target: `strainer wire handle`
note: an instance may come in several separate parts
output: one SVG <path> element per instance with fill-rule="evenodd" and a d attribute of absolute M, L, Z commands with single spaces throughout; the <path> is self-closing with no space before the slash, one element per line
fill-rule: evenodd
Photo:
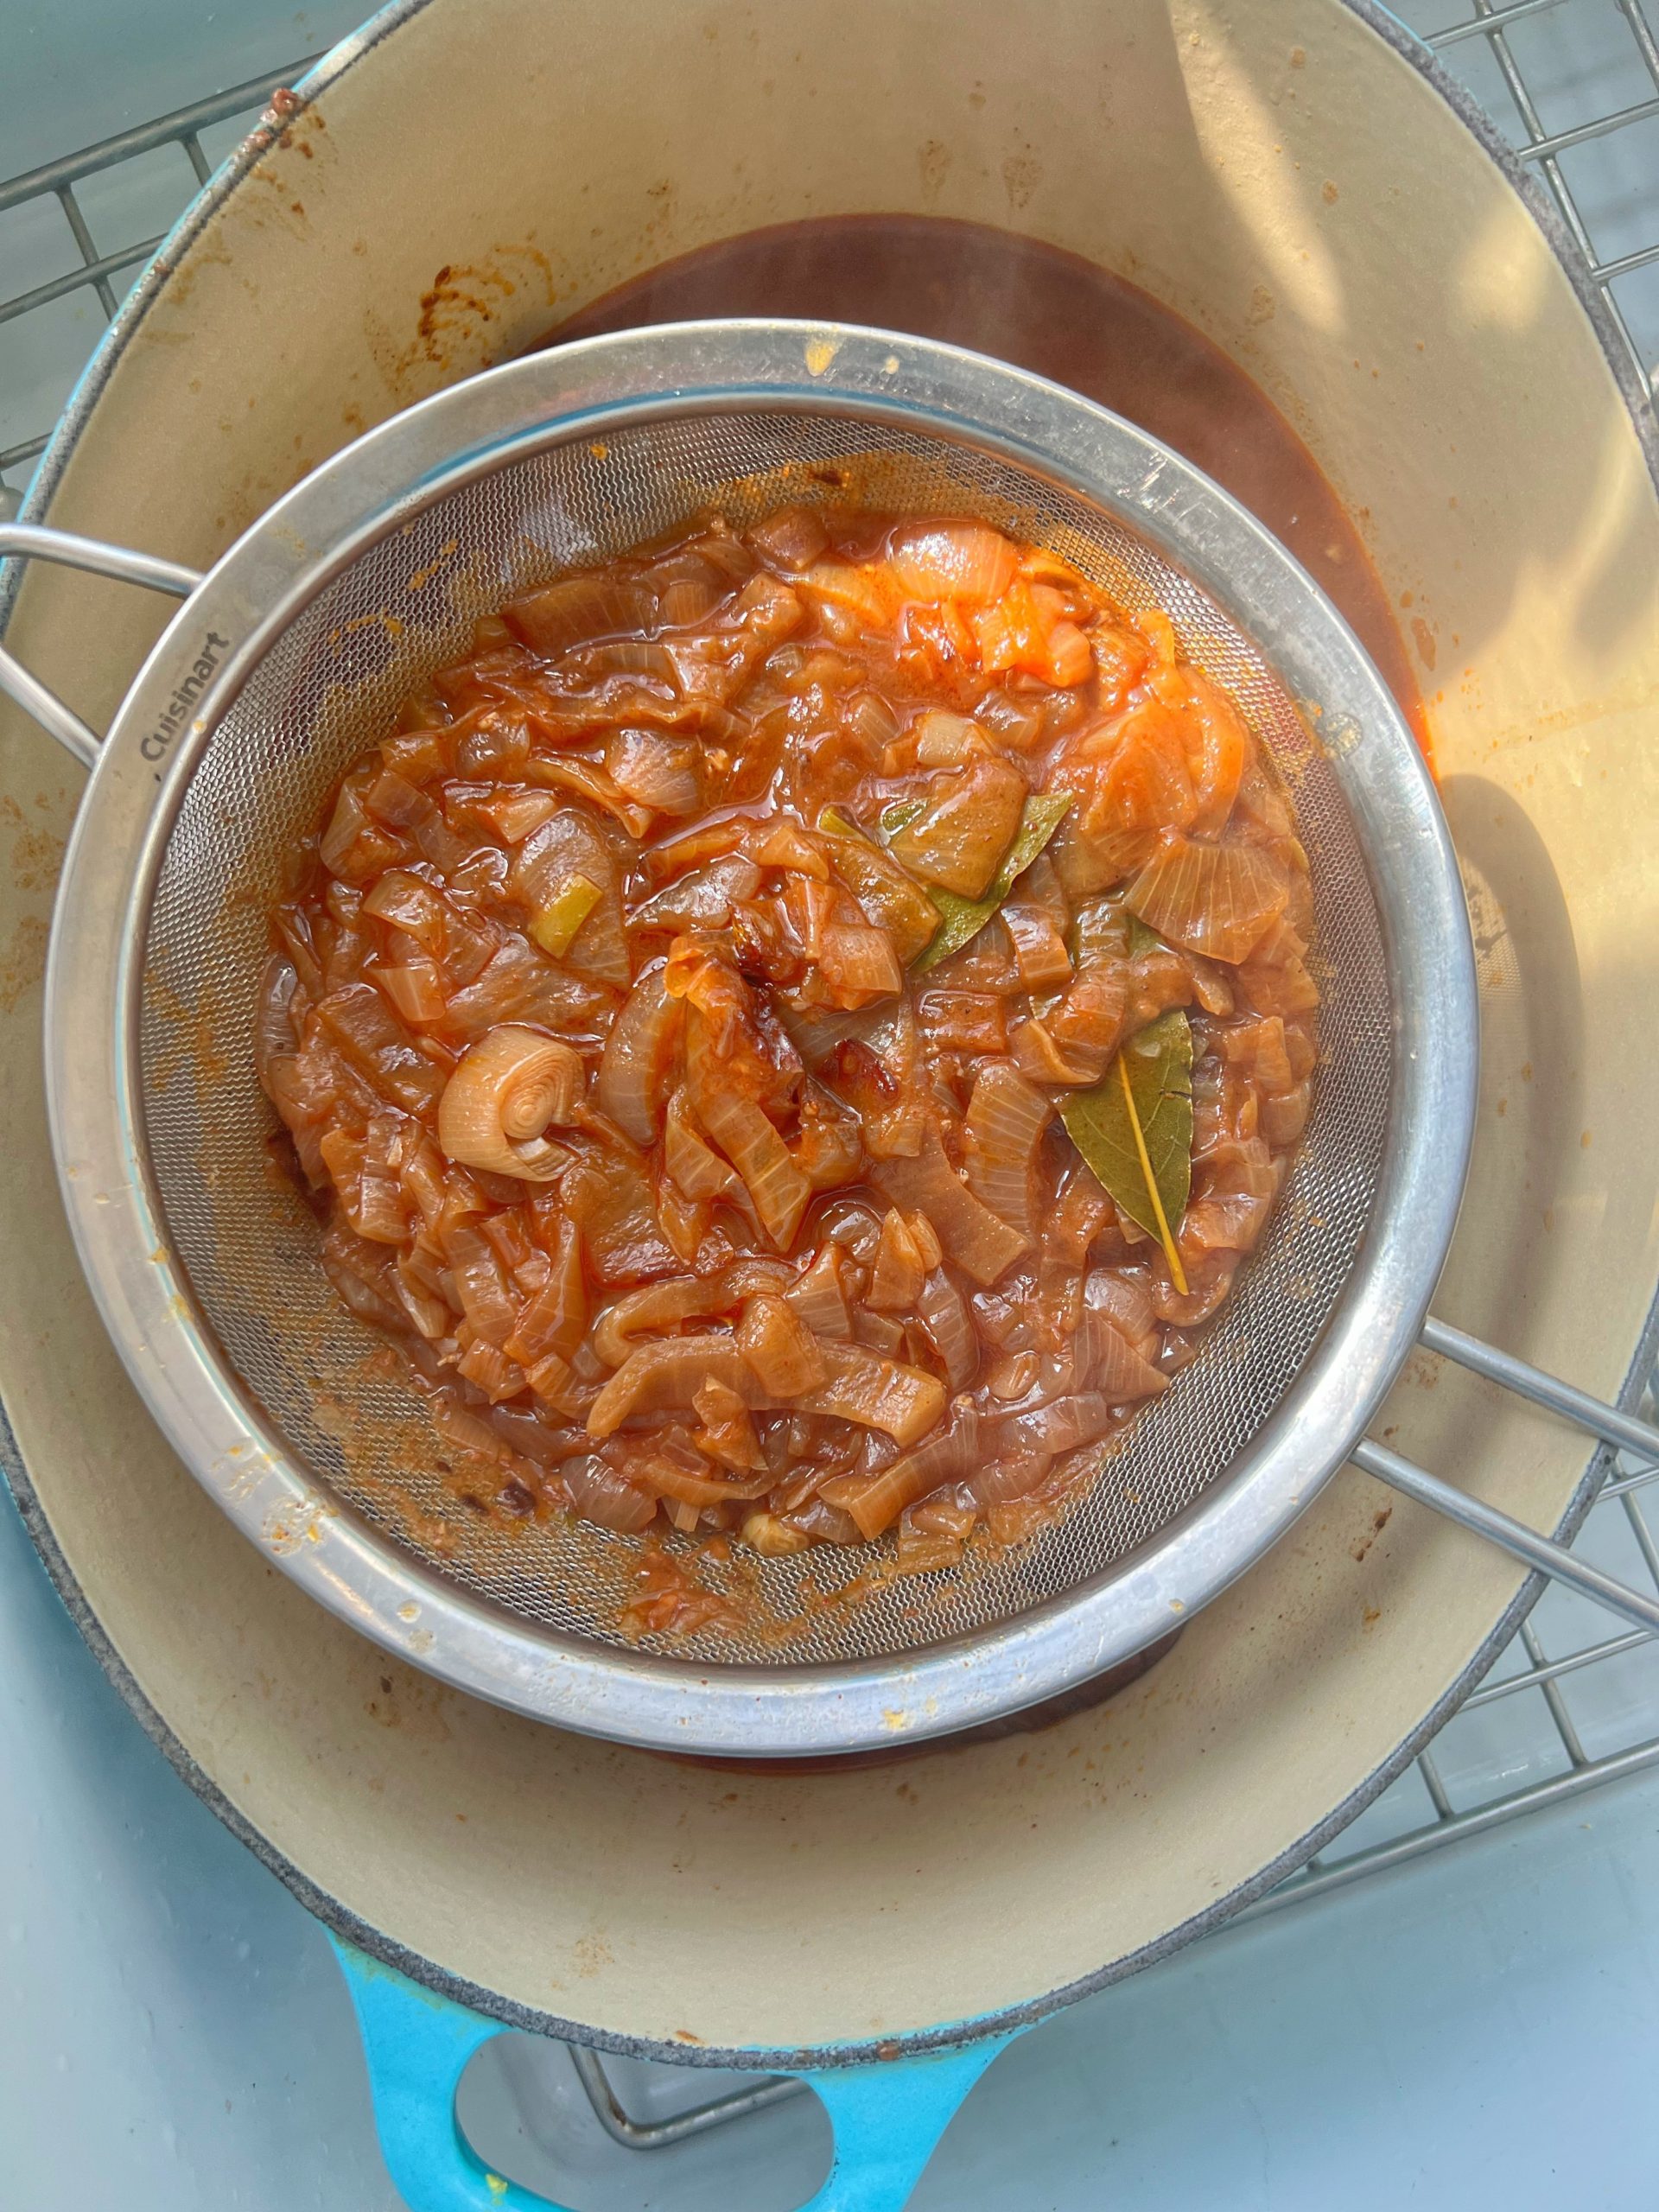
<path fill-rule="evenodd" d="M 160 557 L 41 524 L 0 523 L 0 557 L 39 558 L 181 598 L 188 598 L 202 579 L 198 572 Z M 90 769 L 97 760 L 101 740 L 72 709 L 3 647 L 0 647 L 0 688 L 84 766 Z"/>
<path fill-rule="evenodd" d="M 1515 1357 L 1429 1316 L 1419 1337 L 1423 1346 L 1567 1419 L 1611 1443 L 1647 1459 L 1659 1460 L 1659 1429 L 1621 1411 Z"/>
<path fill-rule="evenodd" d="M 1364 1439 L 1351 1454 L 1352 1464 L 1565 1586 L 1599 1603 L 1649 1634 L 1659 1634 L 1659 1599 L 1629 1587 L 1517 1520 L 1427 1471 L 1371 1439 Z M 1534 1367 L 1430 1317 L 1421 1335 L 1421 1344 L 1612 1444 L 1659 1465 L 1659 1430 Z"/>

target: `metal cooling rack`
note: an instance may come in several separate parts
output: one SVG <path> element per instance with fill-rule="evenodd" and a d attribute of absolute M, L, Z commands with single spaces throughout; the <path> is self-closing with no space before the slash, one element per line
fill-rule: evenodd
<path fill-rule="evenodd" d="M 63 267 L 0 299 L 0 518 L 15 514 L 35 461 L 44 449 L 65 397 L 143 265 L 162 243 L 166 231 L 134 237 L 130 216 L 166 206 L 168 178 L 146 156 L 176 154 L 176 190 L 162 219 L 176 218 L 279 86 L 291 85 L 322 57 L 310 54 L 277 72 L 257 77 L 135 126 L 0 183 L 0 288 L 14 268 L 62 261 Z M 89 213 L 77 190 L 97 180 L 104 183 L 103 207 Z M 98 232 L 106 227 L 112 244 L 101 245 Z M 65 302 L 72 312 L 51 314 Z"/>
<path fill-rule="evenodd" d="M 1586 1601 L 1552 1586 L 1482 1686 L 1400 1778 L 1324 1853 L 1238 1918 L 1271 1914 L 1620 1777 L 1659 1765 L 1659 1640 L 1638 1630 L 1606 1634 L 1607 1617 Z M 1460 21 L 1443 21 L 1446 0 L 1396 0 L 1396 10 L 1467 86 L 1554 197 L 1637 372 L 1650 389 L 1659 353 L 1659 36 L 1642 0 L 1477 0 Z M 75 378 L 162 232 L 281 85 L 295 83 L 318 57 L 308 56 L 0 182 L 0 517 L 13 513 Z M 803 2092 L 798 2082 L 748 2078 L 730 2092 L 663 2117 L 635 2117 L 596 2053 L 575 2049 L 571 2058 L 601 2126 L 615 2142 L 633 2149 L 665 2147 Z M 1643 1501 L 1659 1469 L 1624 1459 L 1587 1519 L 1574 1548 L 1610 1573 L 1659 1588 L 1659 1548 Z"/>

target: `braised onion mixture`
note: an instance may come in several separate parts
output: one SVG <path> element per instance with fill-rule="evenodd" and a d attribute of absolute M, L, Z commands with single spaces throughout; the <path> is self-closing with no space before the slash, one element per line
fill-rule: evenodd
<path fill-rule="evenodd" d="M 1307 869 L 1285 800 L 1230 700 L 1180 656 L 1164 616 L 1126 617 L 1064 563 L 971 520 L 870 518 L 796 507 L 740 536 L 721 524 L 532 594 L 479 624 L 470 655 L 416 690 L 391 734 L 345 775 L 278 910 L 257 1021 L 257 1067 L 325 1222 L 324 1265 L 352 1309 L 395 1338 L 427 1397 L 462 1494 L 519 1516 L 566 1510 L 622 1532 L 666 1522 L 771 1556 L 895 1535 L 902 1571 L 950 1565 L 977 1525 L 1010 1542 L 1055 1516 L 1138 1404 L 1163 1390 L 1262 1231 L 1306 1117 L 1315 1052 Z"/>

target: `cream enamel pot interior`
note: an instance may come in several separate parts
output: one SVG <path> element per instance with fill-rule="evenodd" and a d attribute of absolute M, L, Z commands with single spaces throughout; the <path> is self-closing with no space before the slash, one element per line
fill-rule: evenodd
<path fill-rule="evenodd" d="M 1057 4 L 1043 29 L 989 6 L 564 9 L 489 0 L 394 9 L 339 52 L 169 243 L 92 370 L 34 497 L 38 518 L 201 568 L 309 467 L 369 422 L 515 350 L 632 270 L 715 237 L 813 212 L 882 207 L 951 213 L 1022 228 L 1135 277 L 1231 352 L 1291 418 L 1365 530 L 1383 579 L 1413 603 L 1448 818 L 1461 855 L 1480 949 L 1484 1073 L 1471 1182 L 1436 1308 L 1461 1326 L 1611 1398 L 1642 1349 L 1656 1266 L 1651 1000 L 1657 506 L 1639 427 L 1540 218 L 1386 21 L 1321 0 L 1253 0 L 1253 5 Z M 500 2018 L 696 2059 L 860 2053 L 1010 2024 L 1163 1953 L 1257 1891 L 1364 1803 L 1493 1654 L 1530 1589 L 1515 1564 L 1344 1472 L 1272 1554 L 1188 1626 L 1167 1658 L 1112 1701 L 1031 1736 L 925 1753 L 893 1772 L 731 1774 L 561 1735 L 440 1687 L 324 1616 L 241 1540 L 186 1477 L 133 1398 L 86 1295 L 51 1183 L 35 1038 L 55 849 L 74 807 L 65 764 L 20 716 L 7 713 L 1 773 L 15 863 L 2 890 L 8 1147 L 0 1192 L 10 1249 L 1 1381 L 16 1442 L 13 1483 L 48 1563 L 110 1670 L 196 1786 L 337 1929 Z M 1569 1531 L 1588 1500 L 1583 1439 L 1555 1420 L 1425 1354 L 1414 1356 L 1376 1433 L 1539 1529 Z M 96 726 L 107 721 L 156 630 L 156 609 L 109 583 L 35 569 L 18 592 L 8 644 Z"/>

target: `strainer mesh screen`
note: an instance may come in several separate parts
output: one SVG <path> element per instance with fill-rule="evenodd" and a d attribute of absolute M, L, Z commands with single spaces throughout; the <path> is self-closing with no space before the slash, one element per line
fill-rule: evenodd
<path fill-rule="evenodd" d="M 1321 1064 L 1308 1131 L 1271 1228 L 1194 1361 L 1132 1427 L 1065 1522 L 1010 1554 L 971 1554 L 961 1569 L 879 1586 L 852 1605 L 832 1594 L 866 1560 L 830 1550 L 718 1569 L 742 1583 L 752 1628 L 676 1646 L 703 1662 L 815 1662 L 890 1655 L 979 1629 L 1091 1581 L 1182 1512 L 1233 1465 L 1278 1403 L 1324 1326 L 1363 1234 L 1388 1128 L 1391 1014 L 1377 918 L 1357 840 L 1335 778 L 1274 674 L 1219 608 L 1151 549 L 1082 499 L 1010 461 L 944 439 L 829 415 L 754 410 L 643 424 L 518 460 L 444 497 L 359 557 L 267 652 L 200 758 L 163 857 L 146 947 L 139 1048 L 147 1141 L 173 1247 L 228 1363 L 320 1488 L 468 1592 L 532 1621 L 613 1643 L 616 1623 L 637 1545 L 583 1524 L 500 1525 L 461 1503 L 422 1402 L 321 1274 L 315 1220 L 274 1166 L 268 1141 L 276 1124 L 252 1075 L 251 1014 L 285 851 L 313 824 L 333 779 L 381 734 L 413 681 L 465 648 L 476 615 L 565 569 L 614 556 L 712 507 L 741 527 L 788 499 L 850 500 L 875 511 L 977 512 L 1068 557 L 1130 611 L 1155 603 L 1170 613 L 1185 651 L 1233 694 L 1291 790 L 1311 863 L 1323 1005 Z"/>

